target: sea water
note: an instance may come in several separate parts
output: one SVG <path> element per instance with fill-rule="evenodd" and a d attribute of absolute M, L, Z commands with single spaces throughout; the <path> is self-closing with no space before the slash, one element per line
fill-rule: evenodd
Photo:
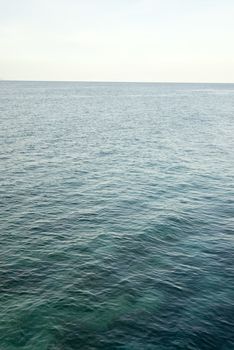
<path fill-rule="evenodd" d="M 121 83 L 35 82 L 2 82 L 0 87 L 0 350 L 77 350 L 81 349 L 126 350 L 234 350 L 234 245 L 233 240 L 234 218 L 234 84 L 165 84 Z"/>

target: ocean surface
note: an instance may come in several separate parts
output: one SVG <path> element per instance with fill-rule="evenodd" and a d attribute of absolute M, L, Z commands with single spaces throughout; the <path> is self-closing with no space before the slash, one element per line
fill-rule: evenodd
<path fill-rule="evenodd" d="M 234 344 L 234 84 L 77 83 L 73 82 L 8 82 L 0 81 L 0 331 L 0 350 L 87 350 L 92 349 L 115 350 L 234 350 Z"/>

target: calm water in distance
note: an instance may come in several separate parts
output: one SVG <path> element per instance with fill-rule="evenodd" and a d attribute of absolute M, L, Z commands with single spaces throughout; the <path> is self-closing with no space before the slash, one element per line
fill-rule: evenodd
<path fill-rule="evenodd" d="M 61 82 L 2 82 L 0 84 L 0 341 L 0 350 L 87 350 L 92 349 L 115 350 L 234 350 L 234 246 L 233 241 L 234 215 L 234 85 L 230 84 L 65 83 Z"/>

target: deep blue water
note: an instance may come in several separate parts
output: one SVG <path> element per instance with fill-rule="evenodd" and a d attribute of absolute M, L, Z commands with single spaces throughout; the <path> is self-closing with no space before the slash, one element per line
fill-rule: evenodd
<path fill-rule="evenodd" d="M 92 349 L 115 350 L 234 350 L 234 247 L 233 240 L 234 218 L 234 84 L 153 84 L 117 83 L 6 82 L 0 83 L 0 267 L 0 350 L 55 350 Z"/>

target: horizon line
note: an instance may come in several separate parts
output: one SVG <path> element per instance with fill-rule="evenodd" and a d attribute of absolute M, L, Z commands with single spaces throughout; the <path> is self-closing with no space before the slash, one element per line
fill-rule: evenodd
<path fill-rule="evenodd" d="M 218 82 L 198 81 L 124 81 L 104 80 L 45 80 L 25 79 L 27 80 L 21 79 L 0 79 L 0 82 L 48 82 L 75 83 L 128 83 L 149 84 L 234 84 L 234 82 Z"/>

